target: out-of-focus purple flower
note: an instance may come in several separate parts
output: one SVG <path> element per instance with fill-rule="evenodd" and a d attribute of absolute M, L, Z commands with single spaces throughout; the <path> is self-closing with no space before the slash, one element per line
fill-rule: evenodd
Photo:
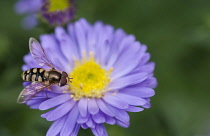
<path fill-rule="evenodd" d="M 25 14 L 27 15 L 22 22 L 22 24 L 23 28 L 28 29 L 30 29 L 37 25 L 38 23 L 36 15 L 36 13 L 38 13 L 42 4 L 42 0 L 20 0 L 16 3 L 15 7 L 15 11 L 19 14 Z"/>
<path fill-rule="evenodd" d="M 49 24 L 54 25 L 61 25 L 65 24 L 73 18 L 75 13 L 75 9 L 73 0 L 43 0 L 43 4 L 41 9 L 41 13 L 43 17 L 47 20 Z"/>
<path fill-rule="evenodd" d="M 63 25 L 67 23 L 74 18 L 75 10 L 75 5 L 73 0 L 20 0 L 16 3 L 15 7 L 15 11 L 19 14 L 27 14 L 26 20 L 25 18 L 23 21 L 23 27 L 27 29 L 31 29 L 32 28 L 38 24 L 37 17 L 39 17 L 45 21 L 52 26 L 61 25 Z"/>
<path fill-rule="evenodd" d="M 54 121 L 47 133 L 47 136 L 76 136 L 81 126 L 84 129 L 90 128 L 95 136 L 108 136 L 107 132 L 104 126 L 104 122 L 112 125 L 116 124 L 125 128 L 129 127 L 130 118 L 127 112 L 139 112 L 144 110 L 144 108 L 150 108 L 150 99 L 155 93 L 153 89 L 157 84 L 156 78 L 153 75 L 155 65 L 153 62 L 149 62 L 150 55 L 147 51 L 146 53 L 147 47 L 134 39 L 136 38 L 132 35 L 128 35 L 121 29 L 114 30 L 112 26 L 103 24 L 102 22 L 97 22 L 93 25 L 89 24 L 85 19 L 81 19 L 73 24 L 69 24 L 66 31 L 61 27 L 57 27 L 54 34 L 45 34 L 40 37 L 41 44 L 54 65 L 56 69 L 68 72 L 73 79 L 69 85 L 62 88 L 56 86 L 52 86 L 53 91 L 46 91 L 47 95 L 43 91 L 30 100 L 26 104 L 30 106 L 30 108 L 49 111 L 40 116 L 49 121 Z M 35 62 L 30 54 L 29 54 L 24 57 L 25 65 L 23 65 L 23 70 L 40 66 Z"/>

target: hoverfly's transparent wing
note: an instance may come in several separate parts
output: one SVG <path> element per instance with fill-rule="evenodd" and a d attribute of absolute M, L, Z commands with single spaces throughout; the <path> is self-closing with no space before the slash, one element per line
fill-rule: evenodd
<path fill-rule="evenodd" d="M 25 87 L 19 95 L 18 100 L 17 98 L 17 103 L 23 103 L 27 102 L 27 101 L 35 96 L 44 89 L 50 86 L 49 85 L 49 84 L 42 83 L 38 82 L 33 82 L 33 83 Z"/>
<path fill-rule="evenodd" d="M 52 63 L 49 59 L 40 43 L 34 38 L 30 38 L 29 41 L 29 47 L 31 54 L 36 61 L 40 66 L 42 66 L 46 65 L 54 69 L 54 67 Z"/>

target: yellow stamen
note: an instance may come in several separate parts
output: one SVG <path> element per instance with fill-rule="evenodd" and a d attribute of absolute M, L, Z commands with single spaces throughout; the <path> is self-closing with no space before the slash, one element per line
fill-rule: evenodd
<path fill-rule="evenodd" d="M 69 74 L 73 79 L 72 83 L 70 83 L 70 91 L 73 95 L 71 96 L 76 100 L 78 100 L 83 97 L 94 98 L 98 98 L 102 97 L 104 92 L 107 91 L 106 88 L 106 87 L 110 81 L 111 68 L 110 71 L 108 71 L 104 70 L 100 65 L 95 62 L 93 53 L 90 53 L 89 57 L 87 60 L 85 57 L 86 54 L 84 52 L 84 57 L 85 59 L 80 60 L 82 61 L 75 61 L 75 67 L 71 73 Z"/>
<path fill-rule="evenodd" d="M 70 7 L 70 3 L 69 0 L 49 0 L 49 5 L 48 12 L 63 11 L 64 11 L 68 8 Z"/>

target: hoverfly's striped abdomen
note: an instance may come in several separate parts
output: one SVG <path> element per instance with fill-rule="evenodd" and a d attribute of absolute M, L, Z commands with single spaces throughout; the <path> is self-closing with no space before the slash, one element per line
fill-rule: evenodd
<path fill-rule="evenodd" d="M 45 76 L 45 72 L 47 72 L 43 69 L 39 68 L 32 68 L 28 70 L 23 72 L 22 75 L 22 79 L 25 81 L 34 82 L 32 81 L 43 82 L 47 81 L 47 78 Z"/>

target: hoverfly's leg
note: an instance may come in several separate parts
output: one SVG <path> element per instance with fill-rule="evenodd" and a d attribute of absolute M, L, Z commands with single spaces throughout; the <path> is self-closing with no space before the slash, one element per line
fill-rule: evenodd
<path fill-rule="evenodd" d="M 52 90 L 50 86 L 49 85 L 48 90 Z"/>
<path fill-rule="evenodd" d="M 53 88 L 50 86 L 49 85 L 48 90 L 50 90 L 54 93 L 55 92 Z"/>
<path fill-rule="evenodd" d="M 48 97 L 46 90 L 44 90 L 46 97 L 47 99 Z"/>
<path fill-rule="evenodd" d="M 44 90 L 46 97 L 47 98 L 49 98 L 46 91 L 48 90 Z M 47 88 L 49 91 L 51 88 L 49 84 Z"/>
<path fill-rule="evenodd" d="M 71 88 L 69 84 L 63 87 L 62 88 L 63 92 L 62 90 L 62 93 L 70 93 Z"/>

